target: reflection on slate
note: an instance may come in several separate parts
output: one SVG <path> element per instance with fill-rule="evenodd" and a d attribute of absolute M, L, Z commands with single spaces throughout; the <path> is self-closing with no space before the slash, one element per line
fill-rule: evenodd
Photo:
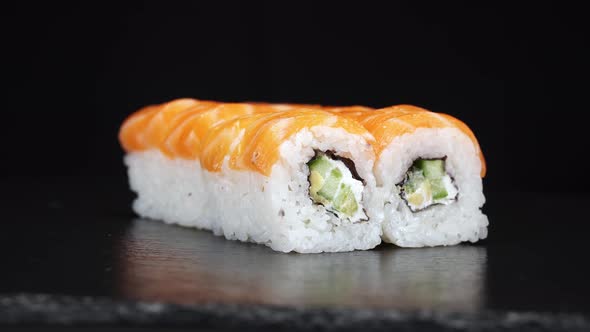
<path fill-rule="evenodd" d="M 473 312 L 484 307 L 486 255 L 486 248 L 470 245 L 439 248 L 403 249 L 384 244 L 375 250 L 333 254 L 289 254 L 277 253 L 264 246 L 225 240 L 208 232 L 167 225 L 158 221 L 135 219 L 122 240 L 118 262 L 118 295 L 126 298 L 187 304 L 204 303 L 226 303 L 322 306 L 381 307 L 405 309 L 439 309 Z"/>

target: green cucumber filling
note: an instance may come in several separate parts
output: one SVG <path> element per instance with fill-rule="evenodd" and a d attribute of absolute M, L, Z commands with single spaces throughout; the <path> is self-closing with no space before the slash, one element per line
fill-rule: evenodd
<path fill-rule="evenodd" d="M 309 168 L 310 196 L 314 203 L 323 205 L 327 210 L 335 214 L 341 219 L 347 219 L 354 223 L 363 220 L 369 220 L 366 215 L 362 206 L 362 193 L 364 186 L 363 182 L 357 175 L 352 162 L 343 158 L 338 157 L 331 153 L 319 152 L 307 163 Z"/>
<path fill-rule="evenodd" d="M 439 159 L 417 159 L 407 172 L 403 182 L 397 185 L 402 197 L 413 213 L 424 209 L 436 204 L 449 204 L 457 200 L 458 190 L 449 174 L 445 170 L 445 158 Z"/>

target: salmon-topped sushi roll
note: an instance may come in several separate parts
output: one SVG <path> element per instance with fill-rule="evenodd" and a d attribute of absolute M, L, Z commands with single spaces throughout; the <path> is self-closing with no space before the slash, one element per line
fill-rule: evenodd
<path fill-rule="evenodd" d="M 125 158 L 132 188 L 138 195 L 133 208 L 139 215 L 168 222 L 210 230 L 227 238 L 264 244 L 275 250 L 286 252 L 293 251 L 305 253 L 346 251 L 372 248 L 381 242 L 381 200 L 376 193 L 376 184 L 373 169 L 375 159 L 372 136 L 358 121 L 311 106 L 205 102 L 185 99 L 143 109 L 129 117 L 121 128 L 119 138 L 127 154 Z"/>
<path fill-rule="evenodd" d="M 431 112 L 418 107 L 407 105 L 400 105 L 376 110 L 354 108 L 338 110 L 339 114 L 351 117 L 363 125 L 375 138 L 374 148 L 377 157 L 374 172 L 378 185 L 383 191 L 383 240 L 405 247 L 413 247 L 451 245 L 466 241 L 474 242 L 487 236 L 488 218 L 480 211 L 485 201 L 483 193 L 482 180 L 486 172 L 486 164 L 478 142 L 472 131 L 461 121 L 447 114 Z"/>

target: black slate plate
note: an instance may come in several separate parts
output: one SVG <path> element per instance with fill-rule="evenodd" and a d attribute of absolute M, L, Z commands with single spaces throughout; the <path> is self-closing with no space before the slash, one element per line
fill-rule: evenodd
<path fill-rule="evenodd" d="M 486 209 L 491 221 L 489 239 L 478 243 L 439 248 L 405 249 L 386 244 L 369 251 L 310 255 L 277 253 L 264 246 L 225 240 L 208 232 L 167 225 L 158 221 L 138 219 L 128 210 L 131 197 L 124 184 L 108 179 L 12 179 L 6 183 L 3 201 L 8 203 L 0 247 L 3 262 L 0 304 L 0 324 L 83 324 L 149 326 L 154 325 L 182 325 L 229 328 L 260 327 L 303 328 L 403 327 L 453 329 L 590 329 L 588 298 L 590 294 L 589 274 L 586 270 L 586 225 L 581 219 L 590 200 L 584 195 L 553 195 L 515 193 L 489 194 Z"/>

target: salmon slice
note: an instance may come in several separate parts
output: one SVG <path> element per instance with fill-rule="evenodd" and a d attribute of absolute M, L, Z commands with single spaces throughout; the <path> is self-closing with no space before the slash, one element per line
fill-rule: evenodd
<path fill-rule="evenodd" d="M 216 107 L 218 103 L 206 101 L 208 102 L 201 102 L 188 108 L 181 112 L 176 113 L 175 115 L 171 117 L 165 131 L 163 133 L 163 138 L 157 147 L 167 156 L 174 159 L 177 156 L 181 156 L 180 149 L 177 144 L 179 144 L 178 137 L 174 135 L 182 134 L 182 131 L 178 131 L 178 128 L 182 128 L 185 122 L 193 117 L 197 114 L 201 114 Z"/>
<path fill-rule="evenodd" d="M 147 106 L 128 117 L 126 119 L 123 123 L 119 132 L 119 140 L 124 150 L 129 151 L 144 150 L 147 146 L 143 137 L 143 130 L 152 117 L 156 115 L 159 110 L 159 106 Z"/>
<path fill-rule="evenodd" d="M 356 105 L 354 106 L 323 106 L 322 108 L 327 111 L 337 113 L 351 117 L 361 116 L 363 113 L 373 111 L 375 110 L 373 108 L 362 106 Z"/>
<path fill-rule="evenodd" d="M 376 141 L 375 150 L 377 156 L 396 138 L 405 134 L 413 133 L 416 129 L 423 128 L 455 128 L 459 130 L 469 137 L 476 148 L 476 152 L 481 161 L 481 169 L 480 174 L 483 178 L 486 173 L 486 165 L 484 157 L 478 142 L 475 136 L 468 126 L 459 120 L 447 114 L 431 112 L 422 108 L 410 105 L 398 105 L 396 106 L 374 110 L 342 110 L 341 114 L 351 117 L 358 121 L 374 136 Z"/>
<path fill-rule="evenodd" d="M 246 148 L 243 150 L 241 158 L 241 166 L 247 168 L 258 171 L 264 174 L 268 175 L 272 172 L 272 167 L 280 157 L 279 146 L 293 135 L 306 128 L 320 127 L 319 126 L 342 129 L 349 134 L 359 135 L 363 136 L 372 143 L 372 137 L 362 125 L 355 121 L 329 112 L 311 109 L 294 109 L 294 110 L 281 113 L 281 116 L 269 119 L 255 130 L 256 134 L 249 142 L 244 141 Z"/>
<path fill-rule="evenodd" d="M 251 170 L 268 176 L 272 173 L 272 168 L 280 157 L 280 147 L 282 143 L 296 133 L 305 128 L 311 128 L 317 126 L 324 126 L 342 129 L 352 134 L 358 134 L 370 137 L 365 128 L 355 121 L 326 111 L 308 108 L 286 110 L 265 113 L 257 112 L 251 115 L 235 118 L 221 123 L 211 128 L 207 137 L 203 142 L 203 147 L 200 159 L 203 167 L 212 172 L 220 171 L 222 166 L 227 158 L 229 167 L 234 169 Z"/>
<path fill-rule="evenodd" d="M 133 114 L 124 121 L 119 133 L 119 140 L 126 151 L 136 150 L 143 150 L 158 146 L 164 139 L 170 127 L 170 119 L 179 113 L 192 106 L 197 105 L 199 101 L 187 98 L 175 100 L 171 102 L 159 105 L 149 106 Z"/>
<path fill-rule="evenodd" d="M 149 107 L 133 114 L 126 120 L 121 128 L 119 137 L 122 145 L 126 151 L 143 150 L 153 148 L 157 148 L 164 154 L 170 158 L 180 157 L 187 159 L 198 159 L 200 150 L 200 142 L 215 123 L 240 116 L 250 114 L 254 112 L 253 106 L 246 104 L 225 104 L 208 101 L 200 101 L 192 99 L 179 99 L 163 104 Z M 271 110 L 260 110 L 260 112 L 267 112 Z"/>
<path fill-rule="evenodd" d="M 250 149 L 260 134 L 259 129 L 274 119 L 279 119 L 289 115 L 289 111 L 277 111 L 273 112 L 257 112 L 248 116 L 238 117 L 219 124 L 211 128 L 203 145 L 203 150 L 201 156 L 202 166 L 210 171 L 220 171 L 223 161 L 227 157 L 231 168 L 236 169 L 244 169 L 257 170 L 252 160 L 257 158 Z M 281 142 L 272 141 L 268 142 L 269 146 L 278 148 Z M 274 155 L 271 147 L 266 153 L 273 154 L 273 156 L 267 156 L 273 159 Z M 257 105 L 256 110 L 260 110 Z"/>
<path fill-rule="evenodd" d="M 192 129 L 188 136 L 180 143 L 190 150 L 194 158 L 200 158 L 204 166 L 209 163 L 203 160 L 203 150 L 209 148 L 208 145 L 216 143 L 210 143 L 208 142 L 216 138 L 217 134 L 226 122 L 239 118 L 241 119 L 258 115 L 272 114 L 280 111 L 270 105 L 256 105 L 241 103 L 233 104 L 221 104 L 214 109 L 204 113 L 192 120 L 191 125 Z M 221 149 L 221 147 L 216 147 L 215 150 Z M 223 135 L 227 135 L 225 132 Z"/>
<path fill-rule="evenodd" d="M 153 116 L 143 129 L 143 133 L 145 136 L 145 144 L 150 147 L 159 147 L 163 142 L 171 128 L 173 123 L 172 121 L 178 114 L 183 112 L 186 110 L 199 104 L 199 101 L 192 99 L 179 99 L 162 105 L 160 109 L 155 116 Z"/>

